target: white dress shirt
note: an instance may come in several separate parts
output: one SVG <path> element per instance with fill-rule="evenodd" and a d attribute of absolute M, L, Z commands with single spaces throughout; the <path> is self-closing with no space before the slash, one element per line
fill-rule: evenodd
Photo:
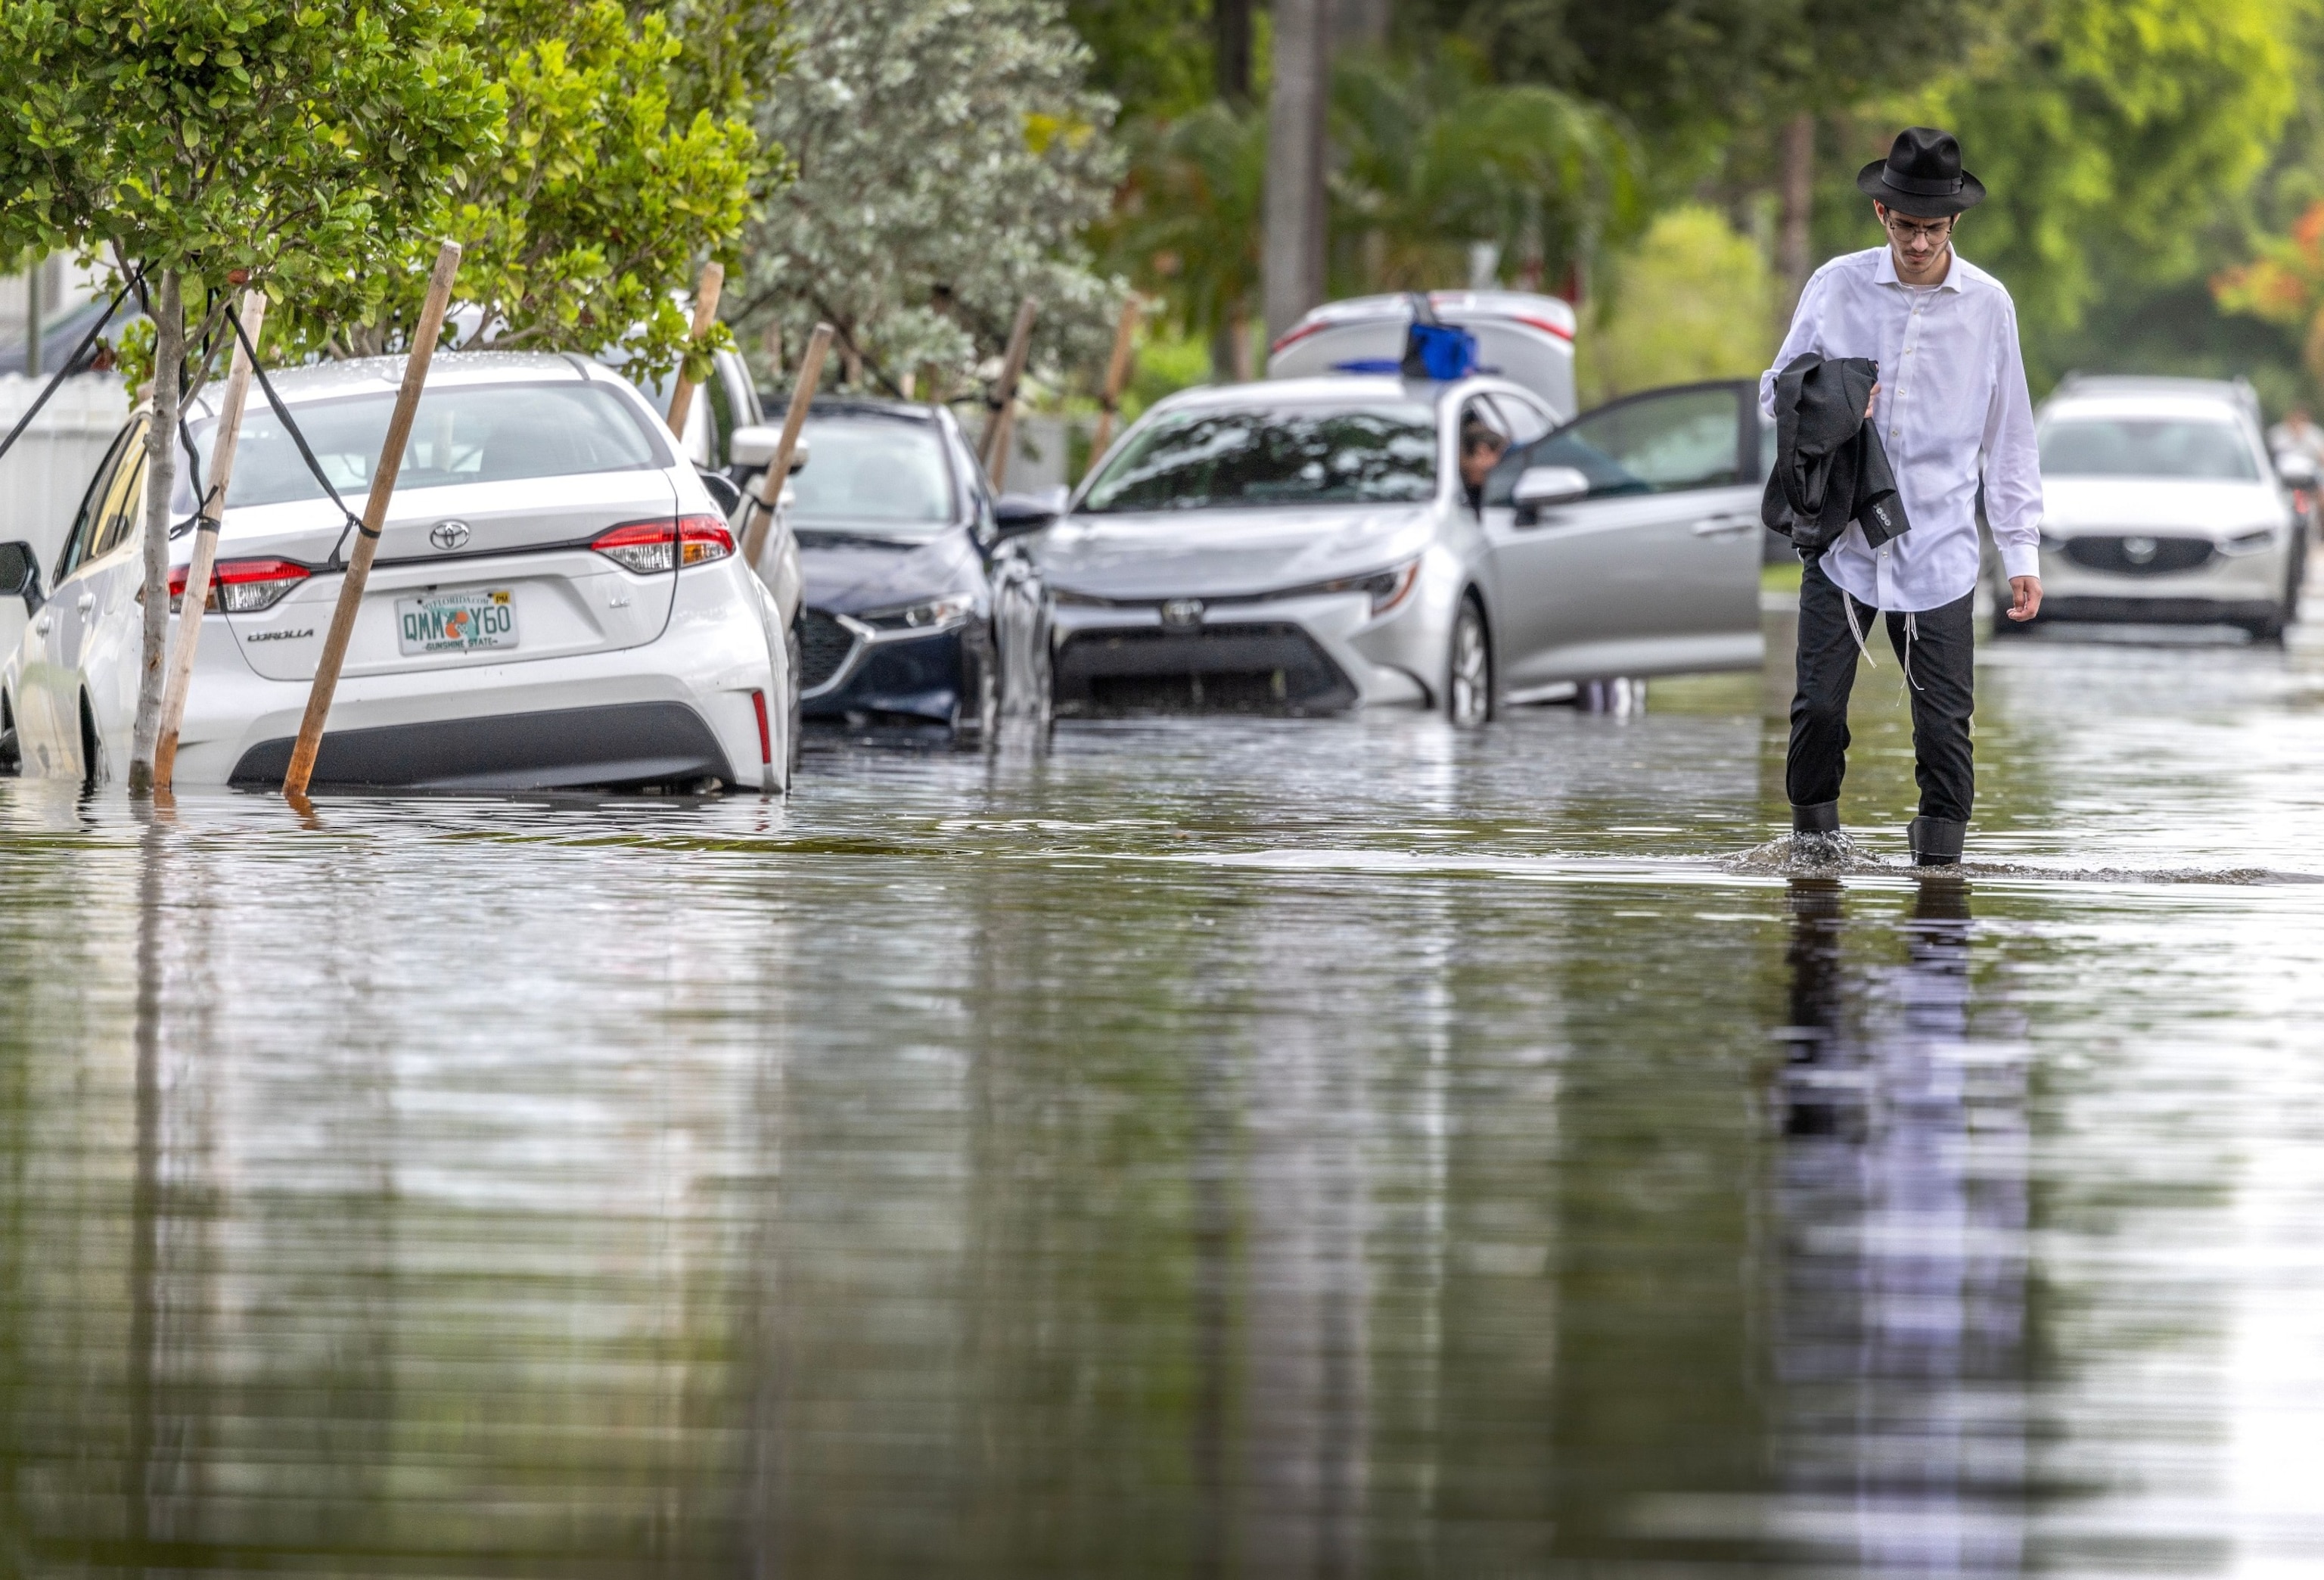
<path fill-rule="evenodd" d="M 1776 372 L 1802 353 L 1874 359 L 1880 369 L 1874 422 L 1894 471 L 1911 531 L 1875 550 L 1853 522 L 1821 559 L 1827 576 L 1859 601 L 1887 611 L 1919 612 L 1951 603 L 1975 588 L 1979 564 L 1974 504 L 1982 465 L 1987 521 L 2007 576 L 2036 576 L 2043 498 L 2029 397 L 2012 300 L 1999 282 L 1954 254 L 1946 279 L 1933 287 L 1913 288 L 1899 281 L 1889 248 L 1883 246 L 1828 261 L 1808 282 L 1775 364 L 1761 379 L 1761 407 L 1772 418 Z"/>

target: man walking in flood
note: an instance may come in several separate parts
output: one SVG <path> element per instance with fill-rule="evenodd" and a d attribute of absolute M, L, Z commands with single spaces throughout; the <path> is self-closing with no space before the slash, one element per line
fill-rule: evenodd
<path fill-rule="evenodd" d="M 1831 259 L 1807 282 L 1787 337 L 1761 387 L 1763 409 L 1800 453 L 1779 453 L 1776 472 L 1794 494 L 1787 511 L 1771 481 L 1769 512 L 1783 515 L 1804 560 L 1786 782 L 1795 834 L 1835 835 L 1849 734 L 1846 713 L 1867 629 L 1881 615 L 1910 688 L 1920 808 L 1908 837 L 1918 864 L 1958 863 L 1972 807 L 1973 602 L 1978 573 L 1978 494 L 1982 476 L 1985 513 L 2012 590 L 2009 619 L 2028 622 L 2039 612 L 2038 547 L 2043 493 L 2013 302 L 1998 281 L 1959 257 L 1951 245 L 1958 216 L 1984 199 L 1984 186 L 1963 170 L 1958 140 L 1941 130 L 1911 127 L 1858 177 L 1888 236 L 1886 246 Z M 1832 438 L 1830 401 L 1844 373 L 1874 382 L 1860 418 L 1851 404 L 1842 414 L 1852 444 L 1835 476 L 1830 452 L 1806 453 Z M 1802 519 L 1803 489 L 1831 531 Z M 1854 490 L 1850 499 L 1821 500 L 1825 483 Z"/>

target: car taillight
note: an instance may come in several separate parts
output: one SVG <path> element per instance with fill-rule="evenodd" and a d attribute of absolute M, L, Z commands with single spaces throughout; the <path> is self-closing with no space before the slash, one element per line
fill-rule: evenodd
<path fill-rule="evenodd" d="M 295 587 L 312 574 L 307 566 L 280 559 L 222 559 L 215 564 L 204 612 L 251 613 L 263 610 L 281 601 Z M 180 565 L 171 569 L 170 589 L 172 612 L 180 610 L 190 568 Z"/>
<path fill-rule="evenodd" d="M 591 548 L 639 575 L 662 573 L 671 570 L 673 541 L 677 543 L 680 565 L 705 565 L 731 556 L 735 551 L 732 536 L 724 521 L 713 515 L 690 515 L 675 520 L 660 519 L 622 523 L 606 531 L 592 541 Z"/>

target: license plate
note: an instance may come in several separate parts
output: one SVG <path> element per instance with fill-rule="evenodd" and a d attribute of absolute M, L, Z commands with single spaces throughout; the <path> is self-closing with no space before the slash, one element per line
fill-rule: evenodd
<path fill-rule="evenodd" d="M 408 655 L 515 648 L 518 639 L 512 593 L 506 589 L 470 589 L 399 599 L 395 605 L 401 653 Z"/>

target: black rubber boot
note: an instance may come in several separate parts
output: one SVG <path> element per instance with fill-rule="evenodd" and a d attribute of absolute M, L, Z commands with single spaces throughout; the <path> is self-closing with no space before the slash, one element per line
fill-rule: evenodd
<path fill-rule="evenodd" d="M 1836 835 L 1840 829 L 1838 803 L 1834 800 L 1812 805 L 1794 805 L 1792 808 L 1794 835 Z"/>
<path fill-rule="evenodd" d="M 1914 818 L 1908 827 L 1908 843 L 1916 864 L 1922 866 L 1944 866 L 1957 864 L 1961 860 L 1967 827 L 1965 822 L 1922 817 Z"/>

